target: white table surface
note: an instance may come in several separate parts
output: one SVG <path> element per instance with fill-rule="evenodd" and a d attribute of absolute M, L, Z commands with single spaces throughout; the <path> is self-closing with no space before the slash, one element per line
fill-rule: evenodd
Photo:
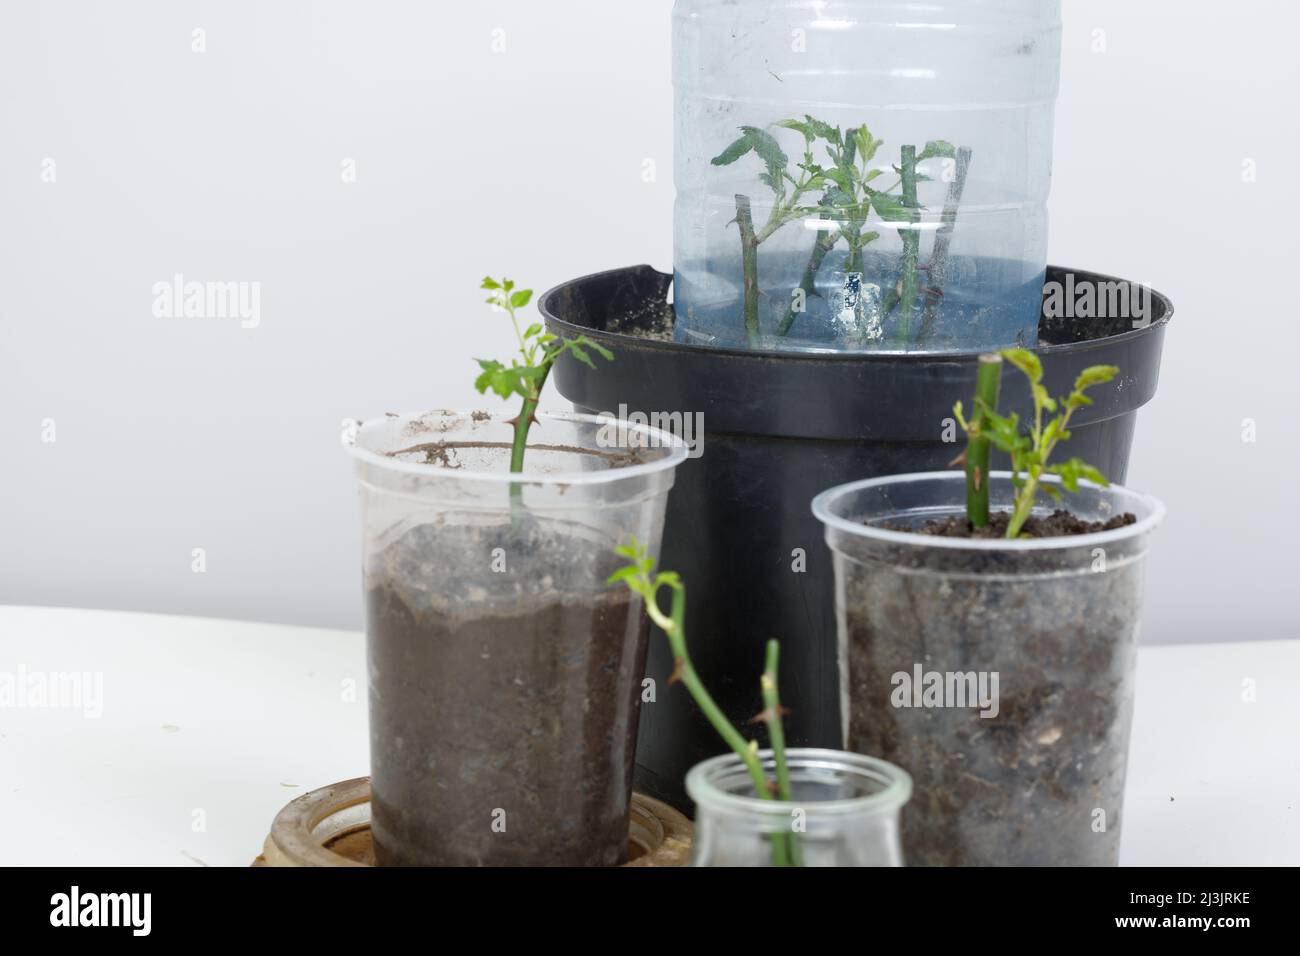
<path fill-rule="evenodd" d="M 0 865 L 246 865 L 256 856 L 273 816 L 288 800 L 313 788 L 367 773 L 364 645 L 360 633 L 274 625 L 105 611 L 0 606 L 0 674 L 102 673 L 102 717 L 88 716 L 79 709 L 0 705 L 0 816 L 6 827 Z M 1137 700 L 1126 799 L 1121 858 L 1124 865 L 1300 865 L 1300 640 L 1143 648 L 1139 655 Z"/>

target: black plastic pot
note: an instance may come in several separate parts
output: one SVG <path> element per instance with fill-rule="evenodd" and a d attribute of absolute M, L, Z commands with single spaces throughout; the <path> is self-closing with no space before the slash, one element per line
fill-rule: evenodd
<path fill-rule="evenodd" d="M 616 361 L 593 370 L 565 355 L 552 373 L 557 389 L 580 412 L 703 414 L 702 454 L 680 466 L 669 502 L 660 565 L 681 572 L 688 586 L 687 627 L 694 664 L 730 718 L 743 723 L 760 710 L 758 682 L 766 640 L 782 640 L 781 684 L 789 746 L 841 748 L 843 736 L 831 557 L 808 504 L 819 491 L 859 478 L 943 469 L 962 449 L 951 422 L 953 402 L 973 394 L 977 354 L 808 354 L 711 349 L 669 342 L 671 276 L 644 265 L 603 272 L 571 281 L 547 292 L 538 304 L 550 331 L 565 336 L 586 335 L 616 352 Z M 1093 364 L 1116 364 L 1122 371 L 1113 387 L 1096 391 L 1096 404 L 1075 414 L 1069 450 L 1119 482 L 1125 481 L 1138 410 L 1154 395 L 1171 301 L 1151 291 L 1147 322 L 1138 329 L 1129 317 L 1065 318 L 1045 314 L 1039 333 L 1050 394 L 1066 393 L 1079 371 Z M 643 706 L 637 756 L 637 788 L 689 811 L 682 780 L 692 764 L 727 749 L 684 691 L 663 687 L 672 668 L 666 641 L 652 638 L 647 673 L 659 682 L 655 703 Z M 1050 267 L 1046 279 L 1082 294 L 1088 286 L 1104 297 L 1111 284 L 1134 285 L 1100 274 Z M 1022 376 L 1006 375 L 1002 406 L 1027 414 L 1032 407 Z"/>

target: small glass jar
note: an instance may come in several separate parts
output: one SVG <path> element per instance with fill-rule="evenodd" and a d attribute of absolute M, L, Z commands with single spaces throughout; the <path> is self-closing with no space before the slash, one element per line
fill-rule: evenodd
<path fill-rule="evenodd" d="M 912 782 L 906 771 L 884 761 L 854 753 L 812 748 L 787 751 L 793 799 L 789 802 L 757 798 L 747 768 L 734 753 L 698 763 L 686 776 L 686 789 L 696 807 L 692 866 L 772 866 L 782 853 L 796 866 L 902 866 L 903 862 L 899 832 L 899 811 L 911 796 Z M 758 754 L 769 778 L 774 780 L 774 761 L 770 750 Z"/>

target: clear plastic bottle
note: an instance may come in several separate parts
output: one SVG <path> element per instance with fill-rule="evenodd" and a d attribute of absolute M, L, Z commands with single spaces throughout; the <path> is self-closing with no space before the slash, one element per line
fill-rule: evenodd
<path fill-rule="evenodd" d="M 1060 60 L 1060 0 L 676 0 L 674 15 L 674 80 L 676 92 L 675 304 L 678 340 L 701 345 L 770 349 L 963 351 L 1035 343 L 1045 265 L 1053 119 Z"/>

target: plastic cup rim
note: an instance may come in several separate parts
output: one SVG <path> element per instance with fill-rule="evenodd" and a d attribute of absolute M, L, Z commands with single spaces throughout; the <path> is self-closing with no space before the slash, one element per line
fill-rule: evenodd
<path fill-rule="evenodd" d="M 847 494 L 884 485 L 933 480 L 964 481 L 964 473 L 959 471 L 934 471 L 878 477 L 842 484 L 823 491 L 811 501 L 813 515 L 824 524 L 828 533 L 832 529 L 854 536 L 892 544 L 969 551 L 996 551 L 1025 552 L 1100 547 L 1142 535 L 1154 529 L 1165 518 L 1166 508 L 1159 499 L 1116 484 L 1103 487 L 1081 479 L 1080 486 L 1102 491 L 1131 495 L 1148 509 L 1149 513 L 1132 524 L 1107 531 L 1047 538 L 1019 539 L 952 538 L 917 534 L 858 523 L 831 513 L 831 502 Z M 989 472 L 989 478 L 1010 480 L 1013 474 L 1008 471 Z M 1042 483 L 1061 484 L 1059 476 L 1043 476 Z"/>
<path fill-rule="evenodd" d="M 669 453 L 653 461 L 624 467 L 616 466 L 598 471 L 541 473 L 498 471 L 481 471 L 397 460 L 359 446 L 356 440 L 366 423 L 362 421 L 355 430 L 345 430 L 341 440 L 342 447 L 356 460 L 385 470 L 419 477 L 448 479 L 459 482 L 480 482 L 505 485 L 595 485 L 644 476 L 675 468 L 688 457 L 689 447 L 685 441 L 670 432 L 650 426 L 621 420 L 613 416 L 548 411 L 536 413 L 539 421 L 565 422 L 597 426 L 618 425 L 648 438 L 647 448 L 665 448 Z M 420 412 L 397 412 L 392 419 L 416 419 L 433 415 L 470 418 L 472 412 L 447 409 L 433 409 Z M 499 412 L 488 415 L 493 424 L 509 422 Z"/>

